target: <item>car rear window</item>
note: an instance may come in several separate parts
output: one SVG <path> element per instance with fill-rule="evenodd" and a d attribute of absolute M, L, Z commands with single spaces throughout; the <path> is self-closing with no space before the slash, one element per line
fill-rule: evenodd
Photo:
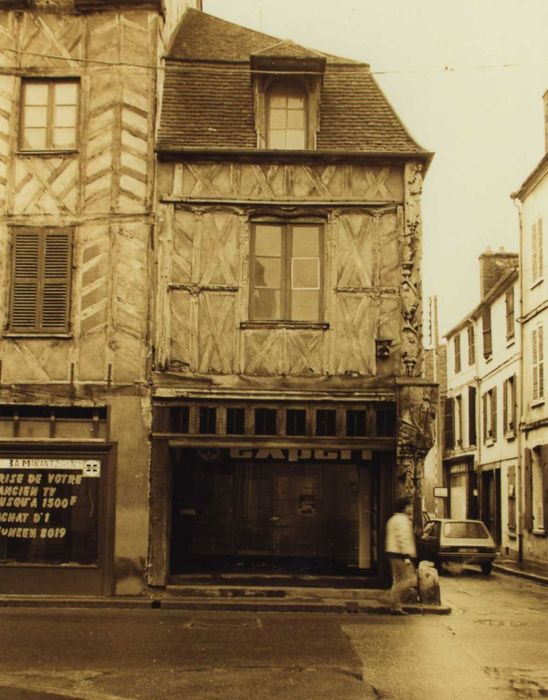
<path fill-rule="evenodd" d="M 460 522 L 445 522 L 443 528 L 443 537 L 459 539 L 465 538 L 478 539 L 488 539 L 488 533 L 482 523 L 476 522 Z"/>

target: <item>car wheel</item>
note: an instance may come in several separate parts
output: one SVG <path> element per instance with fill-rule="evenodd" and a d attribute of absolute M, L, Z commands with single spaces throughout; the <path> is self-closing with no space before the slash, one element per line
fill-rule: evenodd
<path fill-rule="evenodd" d="M 489 575 L 491 573 L 492 569 L 492 562 L 482 562 L 480 565 L 482 573 L 485 575 Z"/>

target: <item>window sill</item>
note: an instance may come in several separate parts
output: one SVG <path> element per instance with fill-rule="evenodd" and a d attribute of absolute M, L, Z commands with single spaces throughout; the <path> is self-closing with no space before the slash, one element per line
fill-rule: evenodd
<path fill-rule="evenodd" d="M 541 277 L 532 282 L 529 288 L 532 290 L 537 287 L 541 285 L 544 281 L 544 279 L 545 278 Z"/>
<path fill-rule="evenodd" d="M 507 441 L 511 441 L 515 439 L 516 438 L 516 434 L 514 430 L 510 430 L 505 433 L 505 438 Z"/>
<path fill-rule="evenodd" d="M 329 324 L 325 322 L 309 322 L 287 321 L 249 321 L 245 322 L 240 322 L 240 329 L 270 329 L 283 328 L 297 330 L 325 330 L 329 329 Z"/>
<path fill-rule="evenodd" d="M 16 153 L 17 156 L 33 156 L 48 157 L 71 156 L 75 156 L 79 154 L 79 149 L 64 149 L 62 150 L 17 150 Z"/>
<path fill-rule="evenodd" d="M 2 337 L 7 338 L 14 338 L 43 339 L 52 338 L 69 339 L 73 338 L 73 333 L 54 333 L 56 332 L 48 333 L 38 332 L 34 333 L 30 332 L 26 333 L 22 332 L 5 332 Z"/>
<path fill-rule="evenodd" d="M 484 359 L 485 363 L 490 363 L 492 361 L 493 357 L 492 353 L 491 355 L 485 356 L 484 354 Z"/>
<path fill-rule="evenodd" d="M 493 438 L 487 438 L 485 442 L 486 447 L 490 447 L 494 445 L 495 441 Z"/>
<path fill-rule="evenodd" d="M 542 529 L 533 528 L 532 530 L 532 534 L 536 536 L 542 537 L 546 537 L 546 533 L 545 529 L 542 528 Z"/>
<path fill-rule="evenodd" d="M 507 342 L 506 347 L 507 349 L 510 348 L 515 345 L 515 336 L 511 336 L 513 337 L 507 338 Z"/>
<path fill-rule="evenodd" d="M 544 405 L 545 401 L 544 397 L 531 402 L 530 406 L 533 408 L 539 407 L 543 405 Z"/>

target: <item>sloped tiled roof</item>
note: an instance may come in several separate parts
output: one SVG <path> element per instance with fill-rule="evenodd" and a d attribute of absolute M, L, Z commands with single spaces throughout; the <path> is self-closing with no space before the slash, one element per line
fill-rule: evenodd
<path fill-rule="evenodd" d="M 183 17 L 168 53 L 158 144 L 159 151 L 173 151 L 198 148 L 253 149 L 257 147 L 257 138 L 254 126 L 254 103 L 249 65 L 251 55 L 297 58 L 326 58 L 326 67 L 321 91 L 320 122 L 317 143 L 318 151 L 332 151 L 429 155 L 409 134 L 380 89 L 366 64 L 307 49 L 289 41 L 284 41 L 234 24 L 189 8 Z"/>

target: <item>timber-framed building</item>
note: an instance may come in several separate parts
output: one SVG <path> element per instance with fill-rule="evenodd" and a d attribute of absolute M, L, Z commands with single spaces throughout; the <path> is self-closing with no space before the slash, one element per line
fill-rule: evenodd
<path fill-rule="evenodd" d="M 185 14 L 168 52 L 157 148 L 158 168 L 153 331 L 150 585 L 163 586 L 180 574 L 206 570 L 357 573 L 375 582 L 382 576 L 383 527 L 398 493 L 413 494 L 419 517 L 423 459 L 430 446 L 436 387 L 422 379 L 421 219 L 420 202 L 423 179 L 432 156 L 413 140 L 378 87 L 367 65 L 318 52 L 238 26 L 190 9 Z"/>
<path fill-rule="evenodd" d="M 151 234 L 153 226 L 154 144 L 159 67 L 168 36 L 188 2 L 173 0 L 165 10 L 162 0 L 4 0 L 0 1 L 0 287 L 2 295 L 0 353 L 0 591 L 6 593 L 106 594 L 142 592 L 148 545 L 149 408 L 148 389 L 149 358 L 148 323 Z"/>

